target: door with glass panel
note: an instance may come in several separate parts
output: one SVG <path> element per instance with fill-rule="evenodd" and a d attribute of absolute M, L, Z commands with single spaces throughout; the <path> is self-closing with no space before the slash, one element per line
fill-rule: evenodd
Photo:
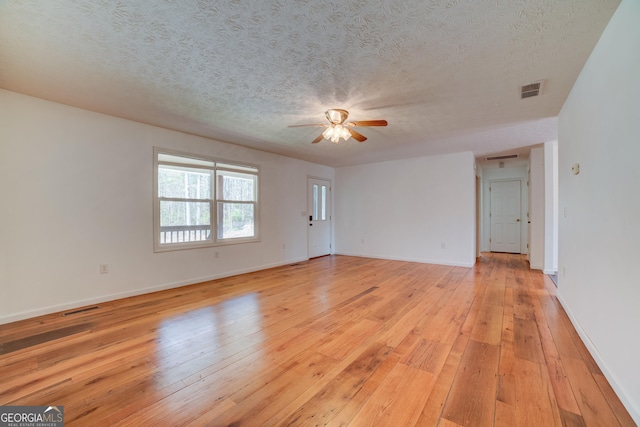
<path fill-rule="evenodd" d="M 329 181 L 315 178 L 308 178 L 308 250 L 309 258 L 317 257 L 330 254 L 331 248 L 331 217 L 330 202 L 331 198 L 330 194 L 331 188 Z"/>

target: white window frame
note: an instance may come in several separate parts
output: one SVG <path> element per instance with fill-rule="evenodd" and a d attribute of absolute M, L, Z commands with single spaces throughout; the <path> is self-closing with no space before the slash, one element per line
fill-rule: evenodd
<path fill-rule="evenodd" d="M 154 252 L 160 252 L 218 246 L 234 244 L 260 242 L 260 169 L 258 165 L 226 160 L 183 152 L 154 147 L 153 160 L 154 164 L 153 195 L 153 218 Z M 175 200 L 170 198 L 163 198 L 159 197 L 158 174 L 159 165 L 166 164 L 189 167 L 189 163 L 178 163 L 159 161 L 159 155 L 176 156 L 202 162 L 210 163 L 210 165 L 195 164 L 191 165 L 194 169 L 207 169 L 211 171 L 211 199 L 180 199 L 185 201 L 204 202 L 209 203 L 210 215 L 210 227 L 211 239 L 204 241 L 176 242 L 172 243 L 160 243 L 160 200 Z M 248 237 L 224 238 L 218 238 L 218 203 L 233 203 L 254 204 L 254 236 Z M 229 201 L 218 198 L 217 177 L 217 171 L 255 175 L 255 201 Z"/>

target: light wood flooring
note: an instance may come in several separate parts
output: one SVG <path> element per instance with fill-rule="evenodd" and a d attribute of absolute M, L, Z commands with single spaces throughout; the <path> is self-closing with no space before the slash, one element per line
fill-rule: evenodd
<path fill-rule="evenodd" d="M 628 426 L 635 425 L 581 341 L 556 298 L 554 284 L 540 272 L 530 271 L 527 261 L 520 255 L 483 254 L 474 269 L 340 256 L 325 257 L 283 267 L 102 304 L 97 309 L 64 317 L 56 314 L 0 326 L 0 405 L 64 405 L 66 426 L 168 426 L 191 425 L 277 426 L 281 425 L 420 426 Z"/>

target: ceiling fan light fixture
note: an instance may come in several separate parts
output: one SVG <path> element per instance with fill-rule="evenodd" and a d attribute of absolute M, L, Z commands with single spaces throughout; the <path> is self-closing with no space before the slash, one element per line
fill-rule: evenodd
<path fill-rule="evenodd" d="M 329 127 L 323 131 L 322 136 L 326 139 L 330 140 L 334 133 L 334 131 L 333 127 Z"/>
<path fill-rule="evenodd" d="M 324 138 L 331 141 L 335 143 L 339 143 L 340 139 L 348 140 L 351 136 L 350 131 L 345 127 L 340 124 L 334 124 L 327 128 L 322 134 Z"/>
<path fill-rule="evenodd" d="M 340 132 L 340 137 L 344 139 L 345 141 L 349 139 L 351 137 L 351 133 L 350 132 L 345 126 L 341 125 L 337 125 L 335 126 L 340 129 L 337 130 Z"/>
<path fill-rule="evenodd" d="M 314 124 L 291 125 L 288 127 L 302 127 L 306 126 L 321 127 L 327 128 L 310 143 L 316 144 L 325 139 L 338 144 L 341 138 L 346 141 L 352 138 L 360 142 L 364 142 L 368 138 L 351 128 L 361 126 L 387 126 L 388 122 L 382 119 L 374 120 L 365 120 L 346 122 L 348 115 L 348 111 L 341 109 L 330 109 L 324 112 L 329 124 L 314 123 Z"/>

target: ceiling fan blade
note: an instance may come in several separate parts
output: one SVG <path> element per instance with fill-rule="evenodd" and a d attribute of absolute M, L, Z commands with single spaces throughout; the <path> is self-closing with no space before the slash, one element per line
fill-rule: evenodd
<path fill-rule="evenodd" d="M 388 124 L 389 123 L 385 120 L 366 120 L 362 121 L 355 121 L 347 123 L 348 126 L 387 126 Z"/>
<path fill-rule="evenodd" d="M 347 129 L 350 133 L 353 138 L 360 142 L 363 142 L 368 139 L 363 135 L 351 129 Z"/>
<path fill-rule="evenodd" d="M 303 124 L 299 125 L 292 125 L 288 126 L 289 128 L 302 127 L 325 127 L 328 125 L 324 124 Z"/>
<path fill-rule="evenodd" d="M 323 134 L 320 134 L 317 138 L 312 141 L 312 144 L 315 144 L 319 142 L 323 139 Z"/>

